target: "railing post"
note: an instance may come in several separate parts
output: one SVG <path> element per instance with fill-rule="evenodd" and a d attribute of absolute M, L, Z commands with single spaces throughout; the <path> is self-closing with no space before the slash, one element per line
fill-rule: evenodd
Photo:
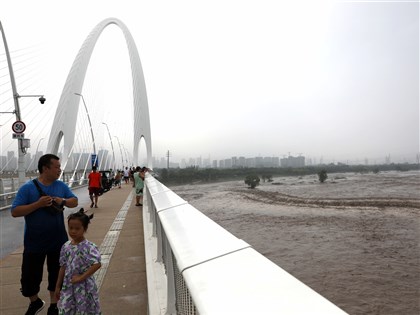
<path fill-rule="evenodd" d="M 15 186 L 15 180 L 12 176 L 11 183 L 12 187 L 11 190 L 12 192 L 16 191 Z"/>
<path fill-rule="evenodd" d="M 164 257 L 164 263 L 166 271 L 167 279 L 167 309 L 166 314 L 169 315 L 173 314 L 177 314 L 176 307 L 176 303 L 175 280 L 174 265 L 175 261 L 174 261 L 171 249 L 166 236 L 162 240 L 162 242 L 165 242 Z"/>
<path fill-rule="evenodd" d="M 0 179 L 0 195 L 2 196 L 1 199 L 2 200 L 6 200 L 6 196 L 3 194 L 5 193 L 4 188 L 4 184 L 3 179 Z"/>

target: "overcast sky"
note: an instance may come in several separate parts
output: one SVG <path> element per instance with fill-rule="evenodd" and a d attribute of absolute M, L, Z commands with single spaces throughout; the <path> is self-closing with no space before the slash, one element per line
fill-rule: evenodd
<path fill-rule="evenodd" d="M 53 116 L 67 76 L 74 59 L 83 42 L 94 27 L 105 18 L 116 17 L 125 23 L 136 41 L 144 72 L 150 112 L 153 156 L 163 157 L 169 149 L 173 159 L 196 157 L 219 159 L 235 156 L 265 156 L 302 155 L 324 161 L 383 161 L 388 153 L 393 161 L 414 161 L 419 149 L 419 3 L 415 1 L 228 1 L 81 1 L 12 0 L 1 4 L 0 16 L 11 52 L 30 47 L 46 53 L 41 58 L 42 76 L 33 75 L 40 86 L 28 86 L 17 76 L 18 90 L 24 87 L 27 94 L 45 94 L 48 101 L 43 106 L 21 99 L 23 119 L 31 114 L 24 106 L 36 107 L 38 112 Z M 125 86 L 130 84 L 127 52 L 121 31 L 111 25 L 104 32 L 95 49 L 83 94 L 96 90 L 96 83 L 112 84 L 101 97 L 101 111 L 126 103 L 130 90 Z M 44 150 L 48 141 L 39 139 L 48 136 L 51 126 L 48 122 L 39 124 L 32 120 L 32 144 Z M 121 107 L 120 114 L 107 117 L 112 134 L 132 120 L 130 110 Z M 14 119 L 3 113 L 0 120 L 5 135 Z M 3 136 L 3 149 L 11 135 Z M 100 115 L 98 109 L 92 109 L 94 117 Z M 0 103 L 0 111 L 5 111 L 5 104 Z M 7 87 L 0 87 L 0 95 Z"/>

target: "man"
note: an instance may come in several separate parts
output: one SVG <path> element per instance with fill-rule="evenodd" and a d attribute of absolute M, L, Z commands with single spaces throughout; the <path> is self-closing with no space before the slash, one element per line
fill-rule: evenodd
<path fill-rule="evenodd" d="M 130 171 L 127 166 L 126 168 L 125 166 L 125 168 L 123 172 L 124 180 L 127 185 L 129 183 L 130 175 Z"/>
<path fill-rule="evenodd" d="M 118 170 L 115 176 L 115 186 L 118 186 L 118 188 L 121 188 L 121 172 Z"/>
<path fill-rule="evenodd" d="M 38 161 L 39 178 L 26 182 L 18 191 L 11 208 L 12 217 L 25 217 L 24 248 L 21 273 L 22 295 L 30 299 L 30 305 L 25 315 L 37 314 L 43 309 L 45 302 L 38 297 L 43 275 L 44 262 L 47 257 L 48 281 L 48 287 L 51 303 L 47 315 L 58 315 L 57 300 L 54 294 L 59 268 L 59 259 L 61 247 L 68 239 L 65 227 L 63 211 L 57 210 L 65 206 L 74 209 L 78 204 L 78 199 L 64 182 L 58 180 L 62 170 L 58 157 L 52 154 L 45 154 Z M 53 204 L 57 207 L 52 208 Z"/>
<path fill-rule="evenodd" d="M 90 209 L 94 206 L 97 208 L 98 199 L 102 189 L 102 181 L 101 174 L 97 172 L 96 173 L 97 167 L 94 165 L 92 168 L 92 172 L 90 173 L 88 177 L 89 181 L 88 188 L 89 192 L 89 196 L 91 201 Z"/>

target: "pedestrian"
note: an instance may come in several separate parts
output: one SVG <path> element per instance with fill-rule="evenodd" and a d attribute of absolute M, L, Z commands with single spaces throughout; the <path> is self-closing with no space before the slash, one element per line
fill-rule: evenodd
<path fill-rule="evenodd" d="M 130 167 L 130 181 L 132 184 L 133 189 L 135 187 L 134 174 L 136 171 L 136 167 L 132 167 L 131 169 Z"/>
<path fill-rule="evenodd" d="M 58 180 L 61 173 L 61 165 L 58 157 L 52 154 L 47 154 L 40 157 L 38 164 L 39 178 L 27 182 L 19 188 L 11 208 L 12 217 L 24 217 L 25 222 L 24 243 L 24 249 L 22 257 L 21 276 L 21 289 L 22 295 L 29 298 L 30 302 L 26 315 L 32 315 L 37 314 L 44 308 L 45 302 L 38 296 L 43 276 L 44 262 L 47 257 L 48 283 L 51 304 L 47 314 L 52 315 L 58 314 L 57 303 L 54 292 L 59 270 L 59 257 L 61 247 L 68 239 L 65 227 L 63 211 L 64 207 L 75 208 L 78 204 L 78 199 L 64 182 Z"/>
<path fill-rule="evenodd" d="M 136 206 L 142 206 L 143 191 L 144 185 L 144 174 L 142 174 L 141 169 L 139 166 L 137 166 L 133 175 L 134 180 L 134 184 L 136 195 Z"/>
<path fill-rule="evenodd" d="M 92 171 L 89 175 L 88 177 L 89 181 L 88 186 L 89 195 L 91 202 L 90 209 L 94 206 L 96 207 L 94 208 L 98 208 L 98 199 L 101 192 L 103 188 L 101 174 L 96 171 L 98 167 L 94 166 L 92 166 Z"/>
<path fill-rule="evenodd" d="M 115 186 L 118 186 L 118 188 L 121 188 L 121 172 L 118 170 L 115 176 Z"/>
<path fill-rule="evenodd" d="M 128 167 L 125 167 L 125 168 L 123 172 L 124 180 L 127 185 L 129 183 L 130 173 L 130 169 L 129 171 Z"/>
<path fill-rule="evenodd" d="M 60 264 L 60 268 L 55 290 L 55 295 L 58 302 L 59 314 L 89 314 L 96 315 L 101 314 L 99 303 L 99 298 L 98 289 L 93 275 L 101 266 L 101 256 L 98 247 L 93 243 L 85 238 L 85 234 L 92 218 L 93 214 L 89 216 L 85 213 L 82 207 L 78 212 L 68 215 L 68 229 L 71 240 L 68 241 L 62 246 L 59 260 Z"/>

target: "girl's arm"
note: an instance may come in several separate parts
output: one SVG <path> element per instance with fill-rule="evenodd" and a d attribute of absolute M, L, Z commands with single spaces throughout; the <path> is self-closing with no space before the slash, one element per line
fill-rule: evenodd
<path fill-rule="evenodd" d="M 78 283 L 83 281 L 92 275 L 101 267 L 101 263 L 98 263 L 94 264 L 87 270 L 83 274 L 73 275 L 71 282 L 73 284 Z"/>
<path fill-rule="evenodd" d="M 56 285 L 55 292 L 55 296 L 58 301 L 60 297 L 60 294 L 62 286 L 65 273 L 65 266 L 61 266 L 59 270 L 59 272 Z"/>

